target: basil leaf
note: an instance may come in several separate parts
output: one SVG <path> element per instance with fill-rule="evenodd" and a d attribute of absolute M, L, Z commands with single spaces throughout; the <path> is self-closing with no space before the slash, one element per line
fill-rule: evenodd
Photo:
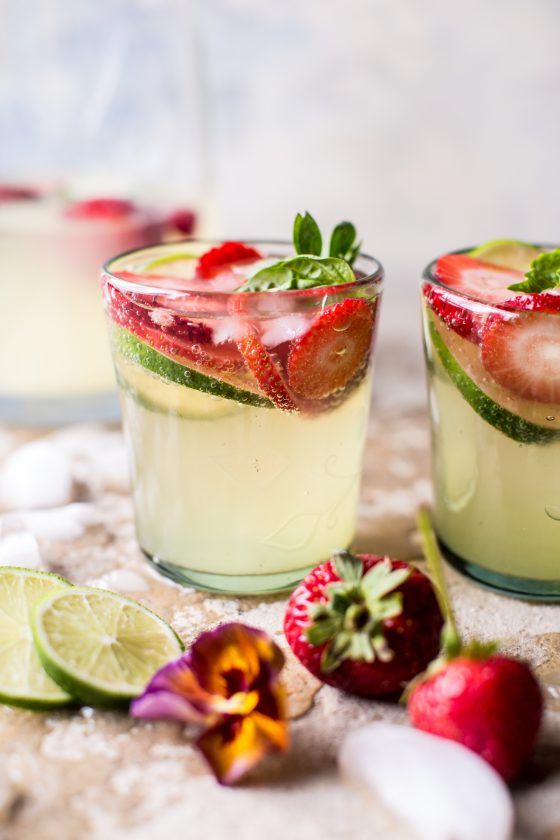
<path fill-rule="evenodd" d="M 352 269 L 348 263 L 341 259 L 329 257 L 323 258 L 312 256 L 302 255 L 281 261 L 260 271 L 238 288 L 236 292 L 256 292 L 272 290 L 301 290 L 320 286 L 339 285 L 354 282 L 356 278 Z"/>
<path fill-rule="evenodd" d="M 314 255 L 320 256 L 322 252 L 322 238 L 319 227 L 316 222 L 307 211 L 303 216 L 298 213 L 295 218 L 293 232 L 293 238 L 296 254 Z"/>
<path fill-rule="evenodd" d="M 343 221 L 336 226 L 331 235 L 329 251 L 330 256 L 344 259 L 350 262 L 354 259 L 357 254 L 355 243 L 357 234 L 355 227 L 351 222 Z"/>
<path fill-rule="evenodd" d="M 560 248 L 553 251 L 542 254 L 535 259 L 531 264 L 530 269 L 526 272 L 524 281 L 509 286 L 508 290 L 530 293 L 537 293 L 542 292 L 548 289 L 560 287 Z"/>

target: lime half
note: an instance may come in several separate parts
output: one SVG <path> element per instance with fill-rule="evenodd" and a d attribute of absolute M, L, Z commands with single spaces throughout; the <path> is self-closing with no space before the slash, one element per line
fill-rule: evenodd
<path fill-rule="evenodd" d="M 0 702 L 29 709 L 45 710 L 67 705 L 73 699 L 46 675 L 36 653 L 31 632 L 31 614 L 36 604 L 51 595 L 71 589 L 71 584 L 57 575 L 20 568 L 2 567 L 0 571 Z"/>
<path fill-rule="evenodd" d="M 543 251 L 530 244 L 515 240 L 507 239 L 500 239 L 483 244 L 469 252 L 469 256 L 485 262 L 524 272 L 528 270 L 533 260 L 535 260 Z"/>
<path fill-rule="evenodd" d="M 32 623 L 33 637 L 40 660 L 48 674 L 65 690 L 82 701 L 92 705 L 126 705 L 143 690 L 156 671 L 165 664 L 181 655 L 183 648 L 182 643 L 171 627 L 159 617 L 138 603 L 117 594 L 103 590 L 76 587 L 69 590 L 54 593 L 35 608 Z"/>

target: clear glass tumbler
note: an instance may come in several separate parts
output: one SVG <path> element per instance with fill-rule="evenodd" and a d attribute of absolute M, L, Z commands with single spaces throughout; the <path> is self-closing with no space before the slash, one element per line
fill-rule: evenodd
<path fill-rule="evenodd" d="M 560 315 L 527 294 L 516 300 L 514 291 L 497 292 L 506 300 L 489 303 L 445 285 L 435 274 L 435 261 L 425 269 L 422 284 L 422 305 L 432 427 L 432 457 L 436 531 L 450 563 L 476 581 L 507 594 L 535 600 L 560 601 L 560 405 L 542 374 L 545 366 L 549 381 L 558 384 L 560 377 Z M 539 365 L 539 382 L 529 375 L 534 365 Z"/>
<path fill-rule="evenodd" d="M 207 242 L 188 242 L 181 246 L 188 252 L 181 264 L 176 262 L 177 244 L 145 249 L 117 257 L 106 264 L 103 275 L 104 296 L 131 467 L 137 533 L 140 547 L 158 569 L 183 584 L 213 591 L 243 593 L 271 592 L 291 587 L 335 548 L 349 546 L 354 536 L 363 450 L 369 411 L 373 345 L 383 273 L 378 260 L 362 255 L 355 262 L 355 283 L 297 291 L 227 293 L 189 288 L 195 258 L 211 246 Z M 336 382 L 336 354 L 353 354 L 353 373 L 346 381 Z M 293 246 L 264 242 L 254 243 L 266 257 L 284 258 Z M 320 331 L 331 332 L 328 351 L 312 350 Z M 169 266 L 175 258 L 174 277 Z M 300 396 L 303 380 L 306 396 Z"/>

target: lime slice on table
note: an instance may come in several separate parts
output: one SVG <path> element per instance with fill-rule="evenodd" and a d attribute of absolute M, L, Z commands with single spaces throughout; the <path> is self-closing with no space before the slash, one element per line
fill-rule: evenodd
<path fill-rule="evenodd" d="M 525 272 L 529 269 L 531 264 L 543 251 L 533 245 L 516 240 L 506 239 L 501 239 L 488 242 L 470 251 L 468 255 L 473 258 L 489 263 Z"/>
<path fill-rule="evenodd" d="M 240 403 L 262 407 L 272 408 L 274 404 L 270 400 L 253 392 L 244 390 L 215 378 L 208 376 L 176 362 L 145 344 L 127 330 L 113 325 L 112 330 L 112 340 L 114 351 L 120 354 L 130 361 L 143 367 L 162 378 L 180 385 Z"/>
<path fill-rule="evenodd" d="M 139 403 L 149 410 L 163 411 L 186 419 L 199 420 L 211 420 L 233 415 L 244 410 L 245 406 L 224 398 L 175 384 L 120 356 L 115 361 L 119 385 L 130 392 Z"/>
<path fill-rule="evenodd" d="M 19 568 L 3 567 L 0 571 L 0 702 L 28 709 L 45 710 L 65 706 L 73 699 L 47 676 L 36 653 L 31 632 L 31 614 L 36 604 L 48 596 L 72 588 L 69 582 L 52 574 Z"/>
<path fill-rule="evenodd" d="M 173 252 L 175 253 L 166 254 L 151 261 L 143 267 L 143 271 L 150 271 L 165 265 L 166 274 L 173 276 L 184 277 L 191 273 L 192 269 L 192 260 L 198 259 L 197 255 L 191 253 L 181 252 Z"/>
<path fill-rule="evenodd" d="M 113 706 L 127 704 L 142 691 L 155 672 L 166 663 L 179 657 L 184 649 L 181 641 L 172 628 L 159 617 L 138 603 L 112 592 L 90 588 L 73 587 L 69 590 L 56 592 L 37 605 L 32 616 L 32 632 L 39 658 L 49 676 L 66 691 L 88 704 Z"/>

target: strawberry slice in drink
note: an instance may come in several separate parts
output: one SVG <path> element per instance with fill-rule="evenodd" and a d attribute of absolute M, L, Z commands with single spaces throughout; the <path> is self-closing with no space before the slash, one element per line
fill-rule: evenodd
<path fill-rule="evenodd" d="M 207 324 L 193 321 L 162 309 L 139 304 L 107 282 L 105 290 L 105 297 L 110 314 L 115 323 L 131 332 L 151 347 L 181 363 L 192 366 L 209 375 L 227 378 L 243 369 L 243 360 L 233 342 L 217 345 L 213 343 L 213 332 Z"/>
<path fill-rule="evenodd" d="M 507 303 L 525 311 L 518 314 L 507 313 L 489 315 L 482 333 L 481 357 L 484 368 L 495 381 L 519 397 L 543 403 L 560 403 L 560 295 L 545 294 L 514 298 Z"/>
<path fill-rule="evenodd" d="M 309 399 L 323 399 L 345 387 L 366 366 L 372 342 L 374 322 L 374 311 L 370 303 L 362 299 L 348 299 L 327 307 L 313 322 L 306 332 L 292 343 L 287 364 L 288 380 L 292 389 L 300 396 Z"/>
<path fill-rule="evenodd" d="M 241 264 L 253 262 L 262 258 L 261 253 L 257 249 L 240 242 L 228 241 L 219 246 L 213 248 L 204 254 L 199 258 L 196 270 L 197 277 L 204 279 L 212 279 L 223 269 L 235 264 Z"/>
<path fill-rule="evenodd" d="M 79 220 L 106 221 L 115 221 L 129 216 L 137 210 L 136 205 L 130 201 L 116 198 L 97 198 L 77 201 L 69 205 L 65 212 L 67 218 Z"/>
<path fill-rule="evenodd" d="M 477 305 L 477 301 L 487 304 L 500 304 L 511 298 L 512 294 L 508 287 L 523 280 L 523 274 L 516 270 L 504 268 L 477 260 L 463 254 L 450 254 L 438 259 L 433 273 L 437 280 L 448 288 L 449 292 L 428 282 L 424 284 L 423 290 L 427 301 L 436 315 L 448 326 L 463 338 L 478 343 L 486 314 Z M 475 300 L 466 302 L 460 295 L 467 295 Z"/>
<path fill-rule="evenodd" d="M 253 328 L 249 327 L 246 333 L 238 342 L 238 347 L 248 368 L 253 375 L 263 393 L 279 408 L 286 411 L 295 411 L 297 408 L 284 380 L 279 368 Z"/>

